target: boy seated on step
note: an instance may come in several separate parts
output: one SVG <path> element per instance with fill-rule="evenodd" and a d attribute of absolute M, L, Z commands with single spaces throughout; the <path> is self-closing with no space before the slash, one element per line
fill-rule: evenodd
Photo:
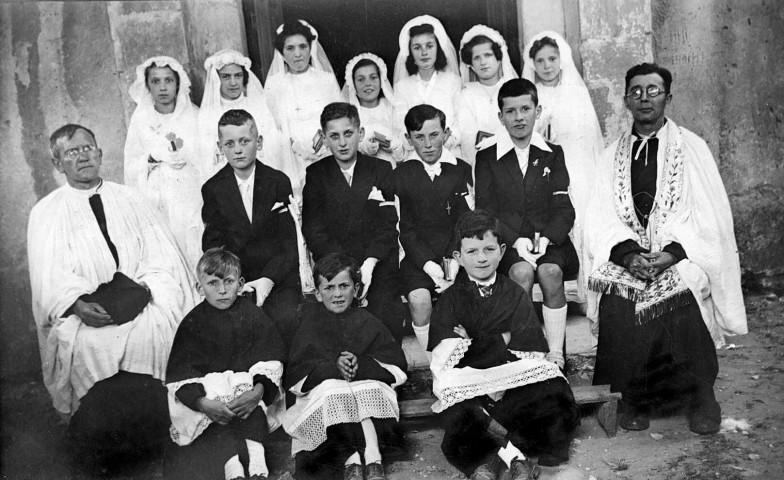
<path fill-rule="evenodd" d="M 381 321 L 363 308 L 357 308 L 357 294 L 361 291 L 360 272 L 355 260 L 343 253 L 329 253 L 316 262 L 313 270 L 318 304 L 306 305 L 297 334 L 292 345 L 284 384 L 296 397 L 296 402 L 283 416 L 284 429 L 292 438 L 292 454 L 295 458 L 297 479 L 384 480 L 382 460 L 389 461 L 391 455 L 403 446 L 402 433 L 398 425 L 399 411 L 395 388 L 405 382 L 406 359 L 401 347 Z"/>
<path fill-rule="evenodd" d="M 444 145 L 450 134 L 446 124 L 447 120 L 443 112 L 432 106 L 424 104 L 411 108 L 405 116 L 406 138 L 413 148 L 409 158 L 394 171 L 396 193 L 400 206 L 400 242 L 405 254 L 400 266 L 401 275 L 411 314 L 414 332 L 422 347 L 426 348 L 433 298 L 451 285 L 450 272 L 444 272 L 442 265 L 445 257 L 451 257 L 450 245 L 454 226 L 460 216 L 472 208 L 469 191 L 473 183 L 470 165 L 454 156 Z"/>
<path fill-rule="evenodd" d="M 461 267 L 454 284 L 440 298 L 433 312 L 428 349 L 432 351 L 433 391 L 438 400 L 432 407 L 435 412 L 440 413 L 445 431 L 441 447 L 447 459 L 471 479 L 492 480 L 499 478 L 504 467 L 511 469 L 509 478 L 516 480 L 536 478 L 541 469 L 528 455 L 538 454 L 538 464 L 552 466 L 568 461 L 571 435 L 579 424 L 579 413 L 569 385 L 557 365 L 544 359 L 548 346 L 530 298 L 520 286 L 497 271 L 506 249 L 500 230 L 498 220 L 485 211 L 478 210 L 462 215 L 455 228 L 453 255 Z M 507 430 L 505 441 L 500 443 L 487 430 L 493 419 Z"/>
<path fill-rule="evenodd" d="M 280 425 L 279 417 L 285 408 L 281 388 L 285 347 L 277 329 L 268 316 L 248 298 L 238 296 L 244 285 L 239 257 L 221 247 L 206 250 L 197 265 L 198 290 L 206 299 L 190 311 L 180 324 L 174 339 L 166 374 L 171 421 L 171 438 L 178 446 L 171 446 L 166 454 L 165 477 L 187 479 L 207 478 L 245 479 L 266 478 L 268 474 L 263 443 L 271 431 Z"/>

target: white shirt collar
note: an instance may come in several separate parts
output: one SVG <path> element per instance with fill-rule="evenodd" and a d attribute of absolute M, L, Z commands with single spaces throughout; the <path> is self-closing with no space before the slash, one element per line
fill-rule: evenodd
<path fill-rule="evenodd" d="M 351 176 L 352 180 L 354 176 L 354 171 L 358 161 L 354 161 L 352 165 L 347 169 L 344 170 L 339 162 L 335 158 L 335 162 L 337 163 L 340 170 L 343 174 L 347 173 Z"/>
<path fill-rule="evenodd" d="M 238 176 L 234 172 L 235 179 L 240 190 L 244 185 L 250 185 L 251 191 L 255 184 L 255 167 L 256 169 L 255 162 L 253 168 L 248 178 L 243 180 Z"/>
<path fill-rule="evenodd" d="M 480 281 L 473 279 L 469 274 L 469 279 L 473 282 L 480 286 L 491 286 L 495 284 L 497 276 L 497 272 L 498 271 L 494 272 L 491 278 L 487 280 L 481 281 Z"/>
<path fill-rule="evenodd" d="M 496 150 L 497 155 L 496 160 L 500 160 L 506 153 L 515 148 L 515 146 L 508 132 L 505 131 L 497 134 L 498 140 Z M 525 150 L 529 149 L 531 145 L 535 146 L 543 151 L 552 152 L 551 148 L 547 144 L 543 137 L 538 132 L 534 131 L 528 146 Z"/>

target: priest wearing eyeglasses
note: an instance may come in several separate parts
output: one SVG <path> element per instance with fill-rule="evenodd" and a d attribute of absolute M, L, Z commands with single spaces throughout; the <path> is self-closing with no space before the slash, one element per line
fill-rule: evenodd
<path fill-rule="evenodd" d="M 740 282 L 740 270 L 731 210 L 717 165 L 705 141 L 664 115 L 673 98 L 671 72 L 657 65 L 645 63 L 632 67 L 626 74 L 624 101 L 634 120 L 632 127 L 605 150 L 597 166 L 597 182 L 587 210 L 585 233 L 586 255 L 584 267 L 590 272 L 589 318 L 598 322 L 599 337 L 594 384 L 607 384 L 623 394 L 621 427 L 628 430 L 646 430 L 652 410 L 682 407 L 687 415 L 689 430 L 699 434 L 715 434 L 720 428 L 721 410 L 712 389 L 718 372 L 716 348 L 724 344 L 725 336 L 748 332 Z"/>
<path fill-rule="evenodd" d="M 41 199 L 31 211 L 28 232 L 28 252 L 33 312 L 38 333 L 44 381 L 57 411 L 69 422 L 67 447 L 78 464 L 100 471 L 119 463 L 128 464 L 137 456 L 152 453 L 167 440 L 168 420 L 166 391 L 162 384 L 172 340 L 180 320 L 196 303 L 193 277 L 170 232 L 152 206 L 134 189 L 103 180 L 100 176 L 102 153 L 92 132 L 83 126 L 68 124 L 55 131 L 50 138 L 53 165 L 65 178 L 67 183 Z"/>

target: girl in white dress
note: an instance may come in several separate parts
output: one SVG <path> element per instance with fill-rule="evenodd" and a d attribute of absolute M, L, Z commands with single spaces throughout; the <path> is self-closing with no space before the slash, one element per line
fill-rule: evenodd
<path fill-rule="evenodd" d="M 366 155 L 381 158 L 390 162 L 393 168 L 405 159 L 405 152 L 402 133 L 395 122 L 394 97 L 392 87 L 388 80 L 386 66 L 382 59 L 371 53 L 363 53 L 350 60 L 346 66 L 344 91 L 347 101 L 358 108 L 360 118 L 360 122 L 365 131 L 365 135 L 359 146 L 359 151 Z"/>
<path fill-rule="evenodd" d="M 262 150 L 258 156 L 260 161 L 272 167 L 285 172 L 281 153 L 283 139 L 268 108 L 262 84 L 251 70 L 251 60 L 236 50 L 224 49 L 207 58 L 203 66 L 207 72 L 204 91 L 199 118 L 201 141 L 201 155 L 203 175 L 202 183 L 227 164 L 226 160 L 218 146 L 218 120 L 227 110 L 238 109 L 245 110 L 253 116 L 259 132 L 263 139 Z"/>
<path fill-rule="evenodd" d="M 499 89 L 504 82 L 519 77 L 511 63 L 506 42 L 499 32 L 484 25 L 475 25 L 464 34 L 460 43 L 460 70 L 463 86 L 460 111 L 458 118 L 461 134 L 462 159 L 474 166 L 475 162 L 476 152 L 494 142 L 496 133 L 504 130 L 498 116 L 499 111 L 497 97 Z"/>
<path fill-rule="evenodd" d="M 320 136 L 320 116 L 323 109 L 329 103 L 341 101 L 340 90 L 331 66 L 318 41 L 318 35 L 315 29 L 304 20 L 290 20 L 278 27 L 273 60 L 267 78 L 267 101 L 278 125 L 290 147 L 292 163 L 284 169 L 292 179 L 292 186 L 295 196 L 300 196 L 305 178 L 305 168 L 315 161 L 330 154 Z"/>
<path fill-rule="evenodd" d="M 124 150 L 124 184 L 138 188 L 154 204 L 166 219 L 180 249 L 186 258 L 192 271 L 201 255 L 201 237 L 203 229 L 200 213 L 202 202 L 200 190 L 200 172 L 198 168 L 199 136 L 197 124 L 198 108 L 192 104 L 189 96 L 191 83 L 182 65 L 175 59 L 165 56 L 157 56 L 148 59 L 136 68 L 136 80 L 128 91 L 137 106 L 131 118 Z"/>
<path fill-rule="evenodd" d="M 573 60 L 571 48 L 562 36 L 552 31 L 544 31 L 534 36 L 523 51 L 529 57 L 523 67 L 523 77 L 535 83 L 542 112 L 537 128 L 547 141 L 560 145 L 563 149 L 570 180 L 570 196 L 575 209 L 576 217 L 570 237 L 581 261 L 583 257 L 583 238 L 585 211 L 592 188 L 596 159 L 605 147 L 599 123 L 586 86 Z M 579 295 L 583 299 L 588 273 L 581 269 Z"/>
<path fill-rule="evenodd" d="M 399 53 L 395 64 L 394 77 L 397 123 L 401 131 L 405 130 L 404 119 L 407 112 L 414 106 L 422 104 L 429 104 L 444 112 L 450 133 L 445 145 L 455 156 L 460 157 L 460 130 L 457 115 L 460 110 L 460 92 L 462 87 L 459 75 L 457 59 L 454 47 L 448 37 L 444 28 L 439 20 L 429 15 L 423 15 L 414 18 L 405 24 L 399 35 Z M 413 149 L 407 146 L 409 152 Z"/>

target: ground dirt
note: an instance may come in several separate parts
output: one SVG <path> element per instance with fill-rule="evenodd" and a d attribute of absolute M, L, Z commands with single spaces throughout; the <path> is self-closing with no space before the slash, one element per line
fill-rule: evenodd
<path fill-rule="evenodd" d="M 699 436 L 689 432 L 685 416 L 678 414 L 652 419 L 650 430 L 639 432 L 619 430 L 615 437 L 607 438 L 590 408 L 583 411 L 582 424 L 573 443 L 571 459 L 565 466 L 544 469 L 540 479 L 584 480 L 635 479 L 667 480 L 700 479 L 784 479 L 784 330 L 784 299 L 771 295 L 747 294 L 746 301 L 749 317 L 749 335 L 731 338 L 729 347 L 719 350 L 720 373 L 715 388 L 725 422 L 738 420 L 748 423 L 711 436 Z M 73 478 L 64 453 L 65 426 L 60 423 L 40 379 L 2 383 L 2 424 L 0 477 L 11 479 L 60 479 Z M 412 456 L 407 460 L 395 462 L 387 467 L 387 479 L 392 480 L 426 478 L 436 480 L 466 478 L 445 461 L 440 451 L 441 431 L 435 417 L 403 421 Z M 287 455 L 289 445 L 283 432 L 275 434 L 275 441 L 268 450 L 272 479 L 291 480 L 292 464 Z M 107 477 L 122 480 L 163 478 L 159 460 L 147 464 L 130 466 Z M 571 357 L 570 380 L 573 384 L 590 384 L 592 359 Z M 91 478 L 83 475 L 75 478 Z"/>

